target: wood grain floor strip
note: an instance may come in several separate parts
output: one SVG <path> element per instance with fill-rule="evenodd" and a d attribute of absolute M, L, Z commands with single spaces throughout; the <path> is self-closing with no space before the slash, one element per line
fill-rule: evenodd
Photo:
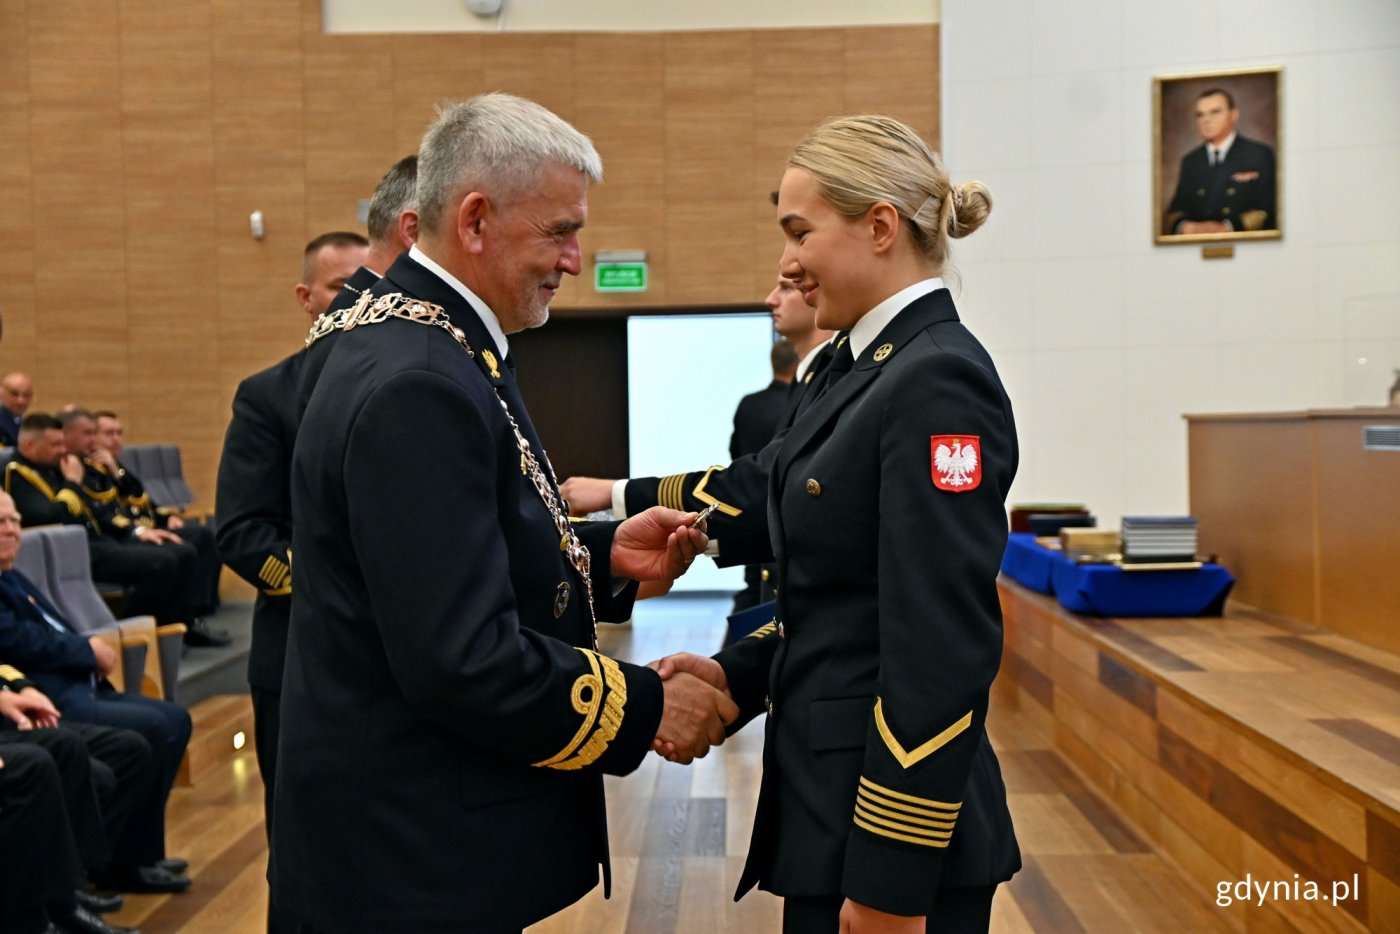
<path fill-rule="evenodd" d="M 1055 932 L 1059 934 L 1078 934 L 1086 931 L 1073 910 L 1057 890 L 1035 859 L 1026 857 L 1023 867 L 1008 886 L 1021 913 L 1035 931 Z"/>
<path fill-rule="evenodd" d="M 1314 719 L 1312 722 L 1325 729 L 1380 757 L 1393 765 L 1400 765 L 1400 738 L 1356 718 L 1332 718 L 1330 719 Z"/>
<path fill-rule="evenodd" d="M 1324 646 L 1311 639 L 1299 636 L 1277 636 L 1270 639 L 1274 644 L 1285 646 L 1308 657 L 1315 662 L 1322 662 L 1348 674 L 1364 678 L 1391 691 L 1400 691 L 1400 674 L 1396 673 L 1353 656 Z"/>

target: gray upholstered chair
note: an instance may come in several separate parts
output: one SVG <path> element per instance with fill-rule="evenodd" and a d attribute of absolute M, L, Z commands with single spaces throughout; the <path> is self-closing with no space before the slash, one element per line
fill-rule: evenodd
<path fill-rule="evenodd" d="M 36 528 L 44 533 L 41 538 L 47 565 L 47 596 L 79 632 L 98 633 L 114 627 L 120 632 L 123 651 L 128 644 L 145 646 L 145 655 L 133 686 L 128 673 L 129 689 L 173 701 L 176 690 L 185 623 L 176 623 L 158 626 L 153 617 L 145 616 L 117 620 L 97 591 L 92 578 L 86 530 L 76 525 Z"/>

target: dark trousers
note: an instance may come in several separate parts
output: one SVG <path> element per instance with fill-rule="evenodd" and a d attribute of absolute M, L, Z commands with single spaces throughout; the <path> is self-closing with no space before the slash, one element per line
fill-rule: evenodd
<path fill-rule="evenodd" d="M 34 744 L 6 744 L 0 752 L 5 767 L 0 768 L 0 931 L 31 934 L 46 930 L 49 910 L 59 917 L 72 913 L 75 889 L 83 884 L 83 863 L 75 844 L 64 796 L 69 781 L 49 751 Z M 70 768 L 80 760 L 85 766 L 86 756 L 79 741 L 58 750 Z"/>
<path fill-rule="evenodd" d="M 992 900 L 997 886 L 981 888 L 948 889 L 940 892 L 932 910 L 927 917 L 926 929 L 929 933 L 970 934 L 987 931 L 989 927 Z M 836 934 L 839 930 L 839 915 L 845 899 L 841 896 L 821 896 L 784 899 L 783 934 Z"/>
<path fill-rule="evenodd" d="M 250 686 L 250 693 L 253 705 L 255 750 L 264 786 L 265 812 L 265 829 L 271 846 L 273 827 L 273 805 L 275 786 L 280 710 L 280 693 Z M 268 934 L 279 934 L 298 930 L 298 926 L 281 917 L 270 892 L 269 898 L 268 925 Z"/>
<path fill-rule="evenodd" d="M 151 750 L 153 779 L 146 794 L 132 806 L 130 817 L 113 848 L 113 865 L 117 867 L 145 866 L 164 858 L 165 814 L 166 804 L 193 728 L 189 714 L 178 705 L 130 693 L 119 693 L 104 687 L 94 690 L 85 683 L 75 683 L 71 688 L 50 697 L 68 721 L 133 730 L 145 739 Z"/>
<path fill-rule="evenodd" d="M 196 556 L 194 548 L 184 543 L 167 543 L 160 545 L 139 542 L 132 539 L 120 541 L 104 537 L 89 537 L 92 576 L 95 581 L 118 584 L 131 588 L 126 608 L 128 615 L 153 615 L 160 624 L 189 621 L 192 617 L 191 587 L 196 583 Z"/>
<path fill-rule="evenodd" d="M 120 869 L 140 864 L 131 862 L 129 854 L 139 849 L 135 844 L 120 845 L 138 807 L 152 799 L 154 788 L 160 777 L 151 744 L 139 733 L 130 729 L 119 729 L 66 720 L 60 729 L 70 730 L 82 737 L 86 745 L 101 808 L 103 832 L 114 855 L 119 852 L 126 861 L 113 860 Z M 106 866 L 90 867 L 94 871 L 100 871 Z M 138 838 L 141 833 L 132 831 Z"/>
<path fill-rule="evenodd" d="M 174 532 L 195 551 L 193 576 L 186 599 L 190 600 L 190 612 L 197 617 L 212 614 L 219 606 L 218 587 L 222 564 L 216 548 L 214 533 L 208 526 L 188 522 Z"/>
<path fill-rule="evenodd" d="M 93 773 L 87 747 L 79 732 L 68 727 L 20 731 L 6 719 L 0 726 L 0 759 L 8 758 L 13 747 L 28 746 L 44 750 L 57 768 L 65 811 L 73 845 L 83 864 L 89 871 L 101 871 L 110 859 L 110 838 L 105 834 L 99 801 L 97 776 Z"/>

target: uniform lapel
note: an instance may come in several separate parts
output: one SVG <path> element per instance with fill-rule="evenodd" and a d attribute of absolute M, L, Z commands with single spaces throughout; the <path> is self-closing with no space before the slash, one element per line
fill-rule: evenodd
<path fill-rule="evenodd" d="M 948 289 L 941 289 L 921 297 L 901 311 L 863 351 L 850 372 L 820 395 L 798 415 L 779 452 L 771 478 L 770 502 L 775 502 L 783 487 L 789 469 L 795 459 L 825 433 L 827 426 L 871 384 L 884 367 L 914 336 L 936 323 L 958 320 Z"/>

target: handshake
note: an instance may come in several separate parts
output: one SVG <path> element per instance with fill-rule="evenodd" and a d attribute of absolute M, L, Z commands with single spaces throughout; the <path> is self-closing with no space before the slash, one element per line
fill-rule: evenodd
<path fill-rule="evenodd" d="M 652 749 L 669 761 L 687 764 L 706 755 L 711 747 L 721 745 L 725 738 L 725 727 L 737 719 L 739 710 L 729 693 L 726 675 L 718 662 L 711 658 L 682 652 L 651 662 L 647 666 L 657 671 L 663 680 L 664 708 Z"/>

